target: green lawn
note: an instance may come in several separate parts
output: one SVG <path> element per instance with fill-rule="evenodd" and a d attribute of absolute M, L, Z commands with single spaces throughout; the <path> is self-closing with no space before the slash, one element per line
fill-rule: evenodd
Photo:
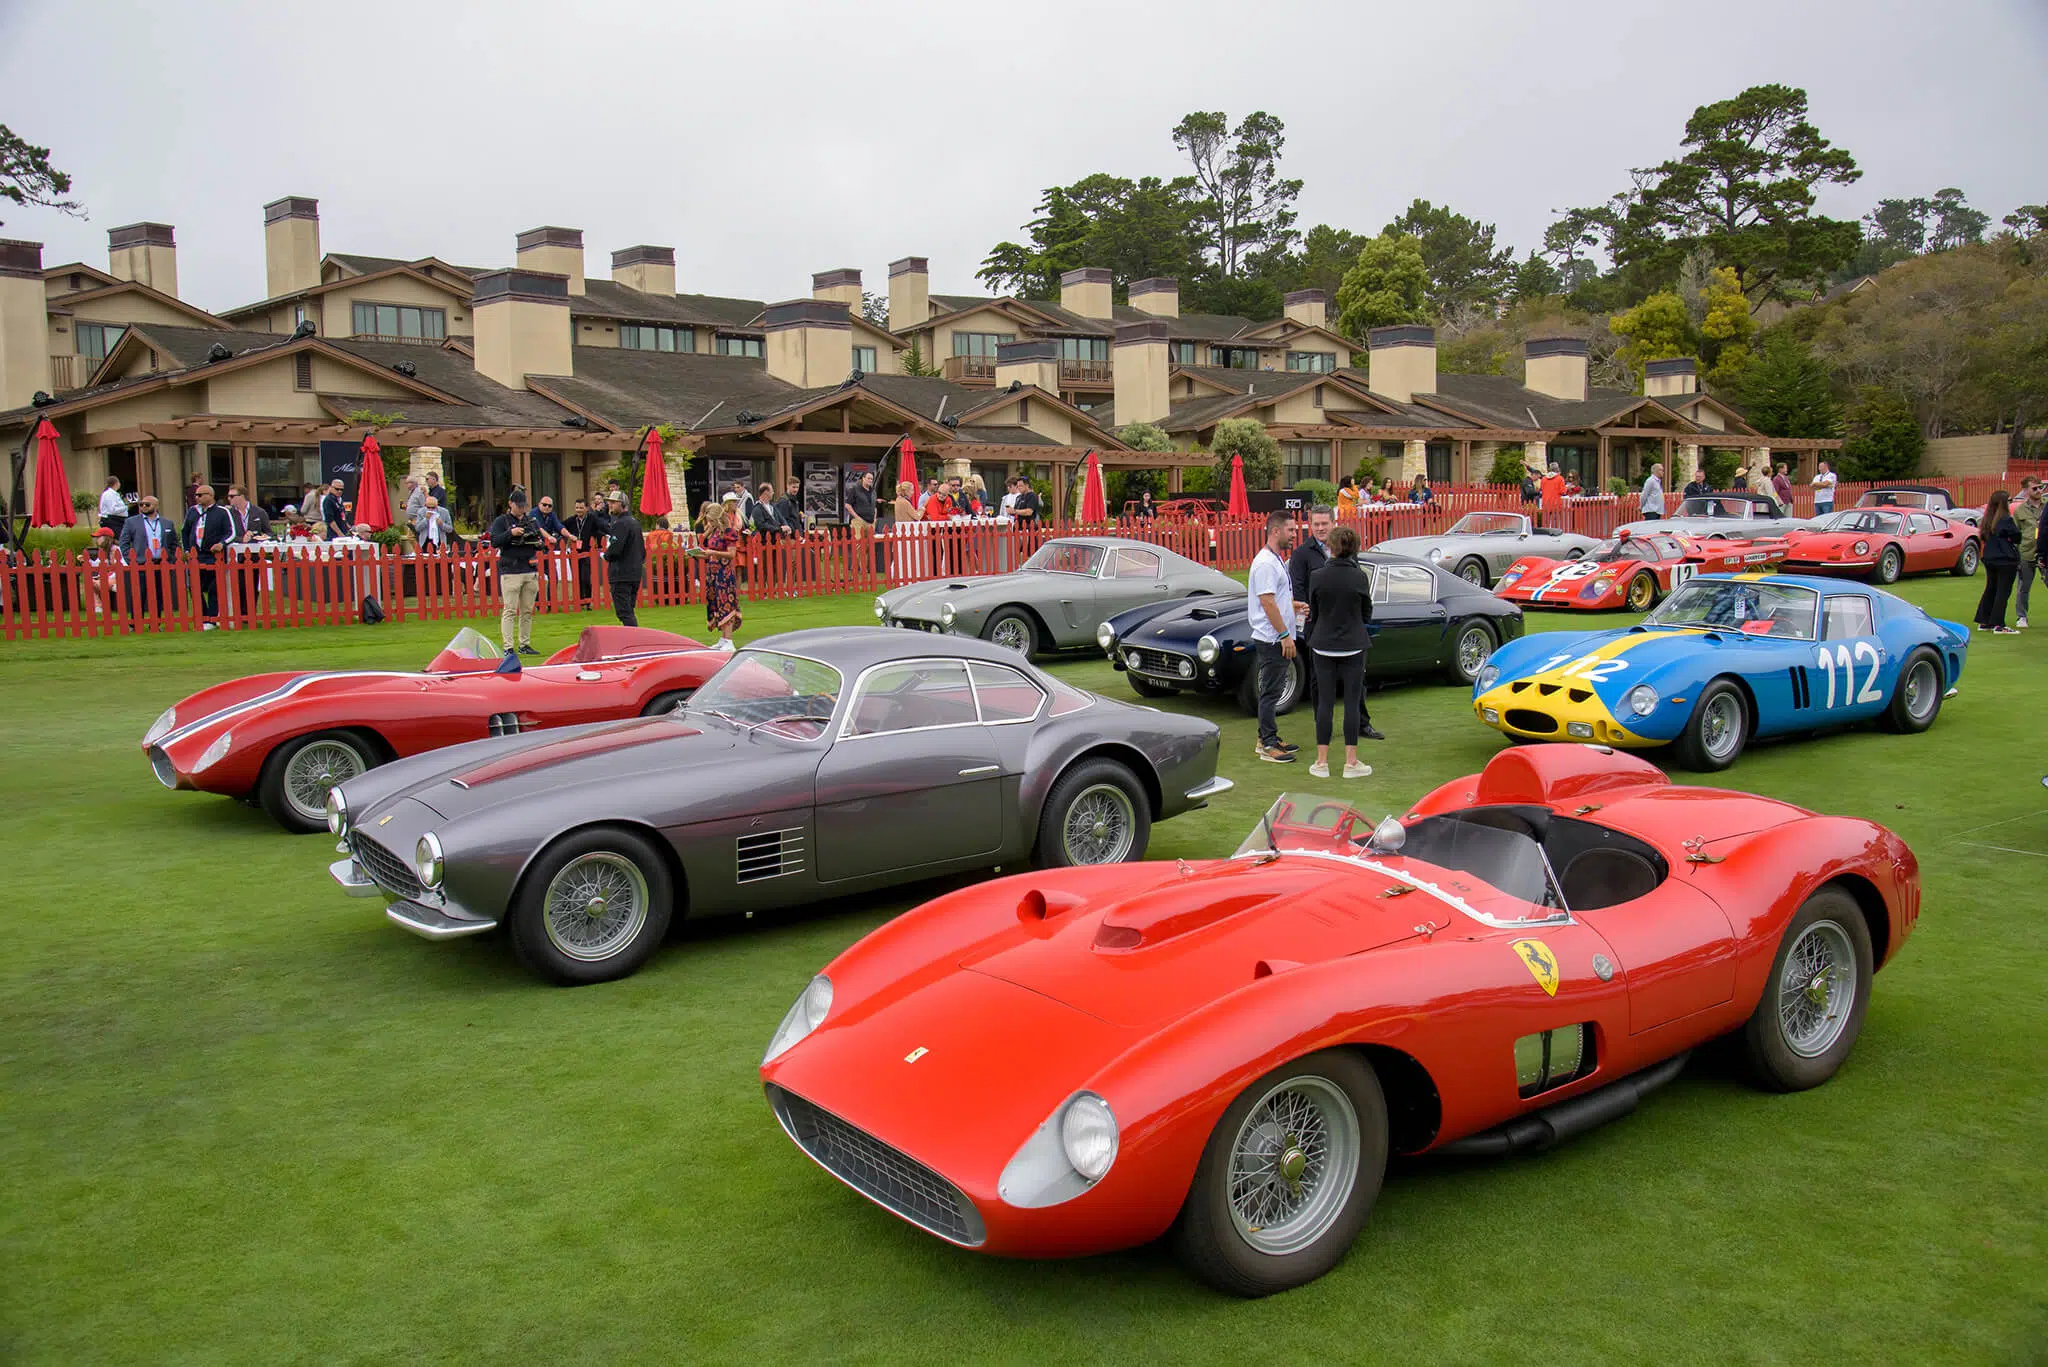
<path fill-rule="evenodd" d="M 328 883 L 329 842 L 282 835 L 256 810 L 155 785 L 135 743 L 162 707 L 206 683 L 254 670 L 310 666 L 419 667 L 455 623 L 0 645 L 0 866 L 10 877 L 0 984 L 0 1361 L 27 1363 L 1030 1361 L 2037 1362 L 2048 1341 L 2044 895 L 2048 895 L 2047 632 L 1977 640 L 1962 692 L 1921 738 L 1862 732 L 1767 748 L 1738 763 L 1731 784 L 1891 824 L 1921 856 L 1928 897 L 1919 932 L 1877 986 L 1858 1051 L 1832 1084 L 1801 1096 L 1765 1096 L 1699 1064 L 1629 1118 L 1539 1158 L 1397 1170 L 1349 1260 L 1316 1285 L 1244 1304 L 1201 1290 L 1158 1249 L 1068 1264 L 1009 1264 L 958 1252 L 888 1216 L 816 1170 L 782 1137 L 761 1099 L 754 1067 L 779 1016 L 818 965 L 931 887 L 900 897 L 814 906 L 767 925 L 689 927 L 636 979 L 581 991 L 540 987 L 497 939 L 428 945 Z M 1453 689 L 1416 685 L 1373 696 L 1376 776 L 1345 791 L 1392 812 L 1499 748 Z M 1192 704 L 1224 726 L 1229 797 L 1154 832 L 1154 857 L 1227 854 L 1277 790 L 1312 783 L 1305 770 L 1252 763 L 1252 724 L 1221 704 Z M 750 605 L 746 635 L 867 617 L 866 598 Z M 1967 618 L 1981 582 L 1939 578 L 1902 590 L 1945 616 Z M 1053 667 L 1066 680 L 1130 696 L 1106 664 L 1087 657 Z M 648 625 L 700 630 L 701 611 L 650 610 Z M 581 623 L 544 618 L 536 642 L 553 650 Z"/>

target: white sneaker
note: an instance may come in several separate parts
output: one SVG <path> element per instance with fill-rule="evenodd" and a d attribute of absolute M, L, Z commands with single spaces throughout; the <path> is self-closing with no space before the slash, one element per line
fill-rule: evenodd
<path fill-rule="evenodd" d="M 1343 775 L 1345 779 L 1351 779 L 1369 777 L 1373 771 L 1371 766 L 1362 762 L 1356 762 L 1346 765 Z"/>
<path fill-rule="evenodd" d="M 711 648 L 715 651 L 727 653 L 734 651 L 734 643 L 728 638 L 723 638 Z"/>
<path fill-rule="evenodd" d="M 2016 628 L 2024 629 L 2028 627 L 2028 620 L 2025 616 L 2021 616 L 2016 619 Z"/>
<path fill-rule="evenodd" d="M 1320 761 L 1311 763 L 1308 772 L 1313 776 L 1319 778 L 1328 778 L 1330 773 L 1327 763 Z"/>
<path fill-rule="evenodd" d="M 211 631 L 218 629 L 218 624 L 211 622 L 206 622 L 202 624 L 202 630 Z"/>

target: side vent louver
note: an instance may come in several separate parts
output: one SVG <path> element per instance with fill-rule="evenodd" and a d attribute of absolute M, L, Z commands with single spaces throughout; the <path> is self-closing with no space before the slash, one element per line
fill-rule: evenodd
<path fill-rule="evenodd" d="M 736 883 L 744 884 L 799 873 L 805 869 L 804 833 L 800 827 L 740 836 L 736 841 Z"/>
<path fill-rule="evenodd" d="M 492 737 L 513 736 L 521 733 L 521 724 L 517 713 L 507 713 L 491 714 L 488 720 L 488 735 Z"/>
<path fill-rule="evenodd" d="M 1807 669 L 1803 666 L 1793 666 L 1788 671 L 1790 679 L 1793 706 L 1796 711 L 1812 707 L 1810 684 Z"/>

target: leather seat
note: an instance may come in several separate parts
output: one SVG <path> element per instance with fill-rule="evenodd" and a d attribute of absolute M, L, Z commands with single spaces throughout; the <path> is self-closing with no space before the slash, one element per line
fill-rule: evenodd
<path fill-rule="evenodd" d="M 1560 887 L 1567 906 L 1576 911 L 1615 906 L 1645 896 L 1658 886 L 1660 879 L 1656 868 L 1649 860 L 1631 850 L 1611 847 L 1591 847 L 1576 854 L 1559 874 Z"/>

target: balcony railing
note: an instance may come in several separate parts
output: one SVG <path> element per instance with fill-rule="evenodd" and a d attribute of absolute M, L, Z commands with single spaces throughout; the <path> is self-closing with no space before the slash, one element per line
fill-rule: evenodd
<path fill-rule="evenodd" d="M 354 333 L 350 340 L 384 343 L 400 343 L 436 347 L 441 346 L 446 338 L 374 333 Z"/>
<path fill-rule="evenodd" d="M 50 359 L 52 391 L 58 393 L 83 387 L 100 362 L 100 358 L 75 355 L 52 355 Z"/>
<path fill-rule="evenodd" d="M 1090 384 L 1110 384 L 1113 378 L 1112 363 L 1106 359 L 1075 359 L 1063 358 L 1060 362 L 1060 377 L 1063 382 Z"/>
<path fill-rule="evenodd" d="M 945 358 L 943 366 L 944 377 L 953 381 L 993 380 L 996 362 L 994 357 L 957 355 Z"/>

